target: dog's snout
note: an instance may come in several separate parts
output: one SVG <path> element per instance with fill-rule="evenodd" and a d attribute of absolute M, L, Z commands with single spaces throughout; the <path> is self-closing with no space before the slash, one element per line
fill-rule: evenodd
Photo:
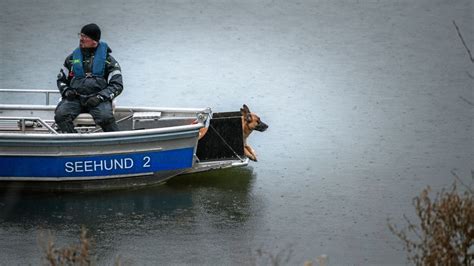
<path fill-rule="evenodd" d="M 268 127 L 268 125 L 260 121 L 258 125 L 255 128 L 255 130 L 262 132 L 266 130 Z"/>

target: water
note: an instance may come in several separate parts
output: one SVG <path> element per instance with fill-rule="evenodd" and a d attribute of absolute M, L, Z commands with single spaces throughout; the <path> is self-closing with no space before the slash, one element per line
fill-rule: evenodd
<path fill-rule="evenodd" d="M 272 254 L 290 254 L 288 264 L 297 265 L 327 253 L 330 265 L 405 264 L 405 253 L 400 242 L 387 229 L 387 217 L 402 226 L 402 214 L 414 217 L 411 199 L 429 184 L 435 190 L 452 183 L 451 170 L 468 179 L 474 167 L 473 81 L 466 72 L 473 73 L 474 69 L 451 21 L 456 20 L 468 45 L 474 45 L 473 6 L 471 1 L 327 1 L 302 1 L 291 3 L 284 1 L 150 1 L 126 1 L 86 1 L 79 6 L 71 1 L 2 1 L 0 21 L 0 88 L 55 89 L 55 77 L 65 57 L 77 44 L 76 33 L 84 23 L 95 22 L 103 28 L 103 35 L 123 69 L 125 90 L 117 100 L 119 105 L 194 107 L 212 107 L 214 111 L 237 111 L 244 102 L 271 127 L 265 132 L 252 134 L 249 141 L 257 152 L 259 161 L 248 167 L 177 177 L 165 185 L 130 191 L 126 190 L 98 193 L 54 194 L 29 194 L 6 191 L 0 195 L 0 256 L 6 264 L 37 264 L 43 255 L 36 239 L 43 230 L 51 230 L 60 246 L 77 242 L 81 224 L 89 229 L 95 243 L 94 250 L 99 264 L 111 264 L 118 256 L 135 264 L 234 264 L 269 263 L 268 257 L 259 257 L 255 250 L 260 249 Z M 1 102 L 34 101 L 13 95 L 1 95 Z"/>

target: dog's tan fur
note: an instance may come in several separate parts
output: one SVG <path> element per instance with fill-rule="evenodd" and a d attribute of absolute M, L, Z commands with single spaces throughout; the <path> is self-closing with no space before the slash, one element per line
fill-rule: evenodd
<path fill-rule="evenodd" d="M 251 112 L 248 107 L 244 103 L 243 108 L 240 109 L 242 116 L 243 137 L 244 145 L 244 154 L 250 159 L 257 162 L 257 156 L 255 150 L 251 146 L 247 144 L 247 139 L 251 133 L 255 130 L 264 132 L 269 126 L 262 122 L 259 116 Z"/>

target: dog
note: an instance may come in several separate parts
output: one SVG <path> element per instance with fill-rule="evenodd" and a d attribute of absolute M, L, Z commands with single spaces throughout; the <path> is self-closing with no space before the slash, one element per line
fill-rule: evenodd
<path fill-rule="evenodd" d="M 244 146 L 244 153 L 246 157 L 253 161 L 257 162 L 257 157 L 255 152 L 251 146 L 247 144 L 247 139 L 254 130 L 258 131 L 263 132 L 268 128 L 268 125 L 261 121 L 259 116 L 251 112 L 246 104 L 243 104 L 243 106 L 240 110 L 242 117 L 243 138 Z"/>

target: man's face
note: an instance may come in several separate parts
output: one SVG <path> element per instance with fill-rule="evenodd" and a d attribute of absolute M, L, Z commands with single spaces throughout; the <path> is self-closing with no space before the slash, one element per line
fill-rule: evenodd
<path fill-rule="evenodd" d="M 91 38 L 84 34 L 80 33 L 79 35 L 80 41 L 80 48 L 93 48 L 97 47 L 98 44 L 99 43 L 94 40 L 91 39 Z"/>

